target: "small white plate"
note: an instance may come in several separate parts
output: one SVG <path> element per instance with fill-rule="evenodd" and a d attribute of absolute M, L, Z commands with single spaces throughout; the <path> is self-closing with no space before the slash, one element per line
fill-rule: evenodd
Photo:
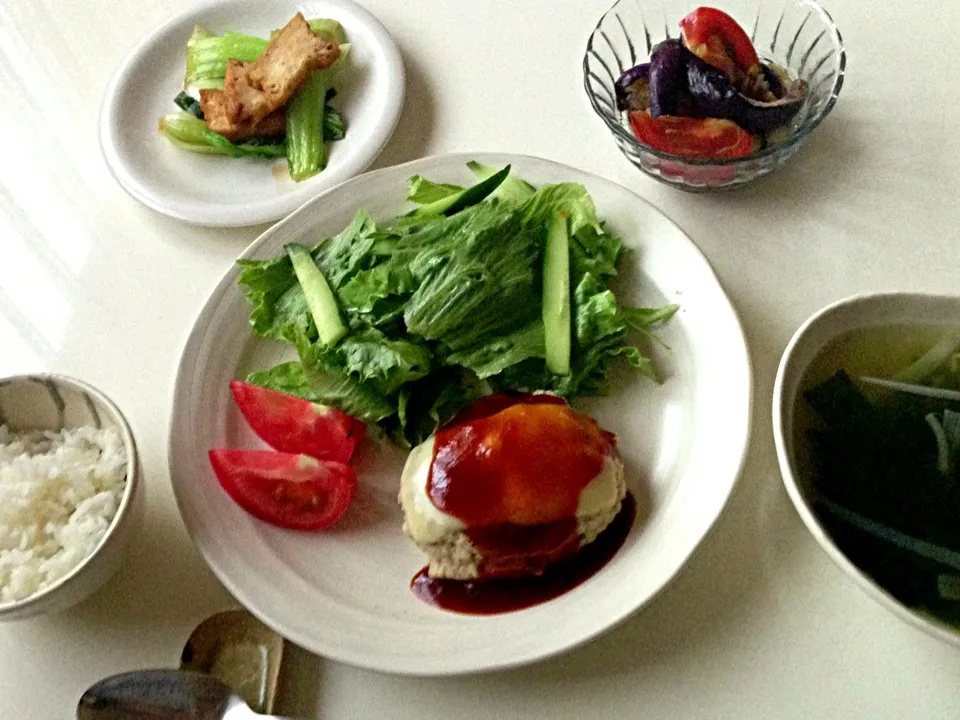
<path fill-rule="evenodd" d="M 366 442 L 360 452 L 357 496 L 344 518 L 328 532 L 310 533 L 283 531 L 255 520 L 233 503 L 220 488 L 208 464 L 208 448 L 257 446 L 230 398 L 227 382 L 295 355 L 289 348 L 251 336 L 248 305 L 237 284 L 238 267 L 227 272 L 198 317 L 181 359 L 174 395 L 169 458 L 174 491 L 187 529 L 211 568 L 236 598 L 272 628 L 309 650 L 343 662 L 387 672 L 426 675 L 455 674 L 518 665 L 556 653 L 594 637 L 648 603 L 681 568 L 718 517 L 737 479 L 748 441 L 752 392 L 751 369 L 742 331 L 733 308 L 703 255 L 677 226 L 638 196 L 607 180 L 549 161 L 516 155 L 466 154 L 428 158 L 363 175 L 315 199 L 263 234 L 241 256 L 247 259 L 278 256 L 286 242 L 313 243 L 344 228 L 358 208 L 366 208 L 376 220 L 388 220 L 409 209 L 404 199 L 409 175 L 419 174 L 438 182 L 468 184 L 474 180 L 464 165 L 470 159 L 495 167 L 511 164 L 516 175 L 538 185 L 567 181 L 584 183 L 608 225 L 632 249 L 622 260 L 615 290 L 623 303 L 648 305 L 676 301 L 682 308 L 662 333 L 672 350 L 656 348 L 655 361 L 666 380 L 661 386 L 621 367 L 608 379 L 609 396 L 575 402 L 576 409 L 594 415 L 602 426 L 618 434 L 631 490 L 641 505 L 637 520 L 619 553 L 591 579 L 555 600 L 522 611 L 483 617 L 454 614 L 423 604 L 410 592 L 409 583 L 426 559 L 401 531 L 402 516 L 396 500 L 404 453 L 384 443 Z"/>
<path fill-rule="evenodd" d="M 100 145 L 107 164 L 116 181 L 133 197 L 161 213 L 198 225 L 235 227 L 275 221 L 318 194 L 363 171 L 373 162 L 393 133 L 403 106 L 405 75 L 399 50 L 388 32 L 374 16 L 350 0 L 307 0 L 297 3 L 279 3 L 256 0 L 216 0 L 175 16 L 138 44 L 120 66 L 107 87 L 100 118 Z M 196 24 L 218 34 L 230 30 L 263 37 L 287 22 L 298 10 L 308 18 L 331 18 L 341 22 L 352 48 L 334 103 L 349 125 L 345 139 L 331 144 L 328 165 L 320 174 L 298 184 L 289 178 L 285 159 L 276 160 L 198 155 L 173 146 L 158 133 L 158 118 L 178 111 L 172 100 L 181 89 L 185 68 L 185 44 Z"/>

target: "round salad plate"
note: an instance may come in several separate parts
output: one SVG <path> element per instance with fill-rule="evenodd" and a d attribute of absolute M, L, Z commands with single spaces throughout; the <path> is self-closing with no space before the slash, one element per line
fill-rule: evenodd
<path fill-rule="evenodd" d="M 513 173 L 537 186 L 560 182 L 583 183 L 609 230 L 621 236 L 627 249 L 612 287 L 623 304 L 652 306 L 675 301 L 681 308 L 648 348 L 663 382 L 656 383 L 620 365 L 607 377 L 607 396 L 574 401 L 573 406 L 618 435 L 630 489 L 638 501 L 638 517 L 618 554 L 590 579 L 554 600 L 515 612 L 484 616 L 451 613 L 423 603 L 410 591 L 410 581 L 426 558 L 404 535 L 397 497 L 405 452 L 384 440 L 368 438 L 358 451 L 358 491 L 347 513 L 328 531 L 301 533 L 274 528 L 245 513 L 221 490 L 207 460 L 209 448 L 263 446 L 248 429 L 230 397 L 228 381 L 296 356 L 290 348 L 254 337 L 249 329 L 249 307 L 237 283 L 238 267 L 227 272 L 200 313 L 182 354 L 174 395 L 169 456 L 174 492 L 188 531 L 214 573 L 244 606 L 281 634 L 313 652 L 349 664 L 387 672 L 420 675 L 448 675 L 515 666 L 553 655 L 597 636 L 649 603 L 680 570 L 720 515 L 739 474 L 748 443 L 752 396 L 751 366 L 744 336 L 735 312 L 706 259 L 691 240 L 664 215 L 635 194 L 607 180 L 552 162 L 524 156 L 479 153 L 432 157 L 362 175 L 316 198 L 264 233 L 241 256 L 258 259 L 276 257 L 290 241 L 312 244 L 343 229 L 361 207 L 377 221 L 389 221 L 413 207 L 405 201 L 408 178 L 418 174 L 436 182 L 467 185 L 475 181 L 465 165 L 470 159 L 495 168 L 511 164 Z"/>
<path fill-rule="evenodd" d="M 111 173 L 128 194 L 158 212 L 198 225 L 236 227 L 276 221 L 318 194 L 362 172 L 373 162 L 393 133 L 401 112 L 405 89 L 405 74 L 399 50 L 386 29 L 372 14 L 350 0 L 307 0 L 297 3 L 277 3 L 254 0 L 216 0 L 173 17 L 140 42 L 123 61 L 108 84 L 100 114 L 99 138 L 102 152 Z M 287 23 L 299 10 L 307 19 L 328 18 L 340 21 L 351 47 L 332 102 L 347 124 L 346 137 L 330 144 L 327 166 L 319 174 L 298 183 L 290 179 L 285 159 L 239 158 L 194 153 L 174 146 L 158 132 L 158 118 L 180 111 L 172 101 L 183 88 L 186 42 L 197 24 L 217 35 L 229 31 L 264 37 Z"/>

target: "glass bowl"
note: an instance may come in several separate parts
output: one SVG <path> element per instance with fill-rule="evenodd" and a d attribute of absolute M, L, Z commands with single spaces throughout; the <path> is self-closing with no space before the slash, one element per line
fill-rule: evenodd
<path fill-rule="evenodd" d="M 717 7 L 732 16 L 750 36 L 761 59 L 774 62 L 806 81 L 808 90 L 804 104 L 788 126 L 776 131 L 779 141 L 747 156 L 729 159 L 690 158 L 661 151 L 639 142 L 631 131 L 626 113 L 617 110 L 613 83 L 625 70 L 647 61 L 653 46 L 665 39 L 679 36 L 679 21 L 701 3 L 684 2 L 677 0 L 618 0 L 602 18 L 590 36 L 583 61 L 584 86 L 593 108 L 604 121 L 622 152 L 634 165 L 653 178 L 688 191 L 703 192 L 740 187 L 779 168 L 797 152 L 807 135 L 822 122 L 834 106 L 843 83 L 845 64 L 845 53 L 840 33 L 827 12 L 814 0 L 725 0 Z"/>

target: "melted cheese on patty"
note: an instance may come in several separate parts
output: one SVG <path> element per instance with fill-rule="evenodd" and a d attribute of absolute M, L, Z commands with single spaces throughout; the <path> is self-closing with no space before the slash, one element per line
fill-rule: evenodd
<path fill-rule="evenodd" d="M 462 521 L 438 509 L 428 495 L 427 488 L 434 451 L 435 438 L 432 437 L 412 450 L 408 457 L 401 476 L 400 500 L 405 516 L 404 530 L 417 545 L 428 545 L 439 542 L 451 534 L 465 530 L 466 526 Z M 606 457 L 601 471 L 584 487 L 579 496 L 576 513 L 577 518 L 603 513 L 617 506 L 619 499 L 619 479 L 622 475 L 622 463 L 613 453 Z"/>

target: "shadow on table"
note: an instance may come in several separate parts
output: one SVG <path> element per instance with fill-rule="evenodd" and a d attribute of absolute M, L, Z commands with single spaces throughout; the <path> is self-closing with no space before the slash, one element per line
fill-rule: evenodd
<path fill-rule="evenodd" d="M 372 165 L 370 171 L 399 164 L 423 157 L 428 151 L 435 122 L 435 104 L 426 74 L 416 59 L 406 49 L 401 48 L 406 77 L 406 91 L 403 109 L 395 131 L 380 155 Z"/>
<path fill-rule="evenodd" d="M 770 175 L 740 189 L 726 192 L 701 195 L 696 200 L 703 210 L 720 209 L 728 211 L 732 208 L 745 214 L 753 214 L 759 224 L 789 226 L 806 218 L 812 208 L 821 208 L 839 195 L 856 198 L 864 193 L 871 184 L 865 176 L 868 168 L 876 166 L 871 155 L 877 151 L 869 146 L 870 126 L 861 119 L 838 110 L 808 137 L 795 156 L 783 167 Z"/>

